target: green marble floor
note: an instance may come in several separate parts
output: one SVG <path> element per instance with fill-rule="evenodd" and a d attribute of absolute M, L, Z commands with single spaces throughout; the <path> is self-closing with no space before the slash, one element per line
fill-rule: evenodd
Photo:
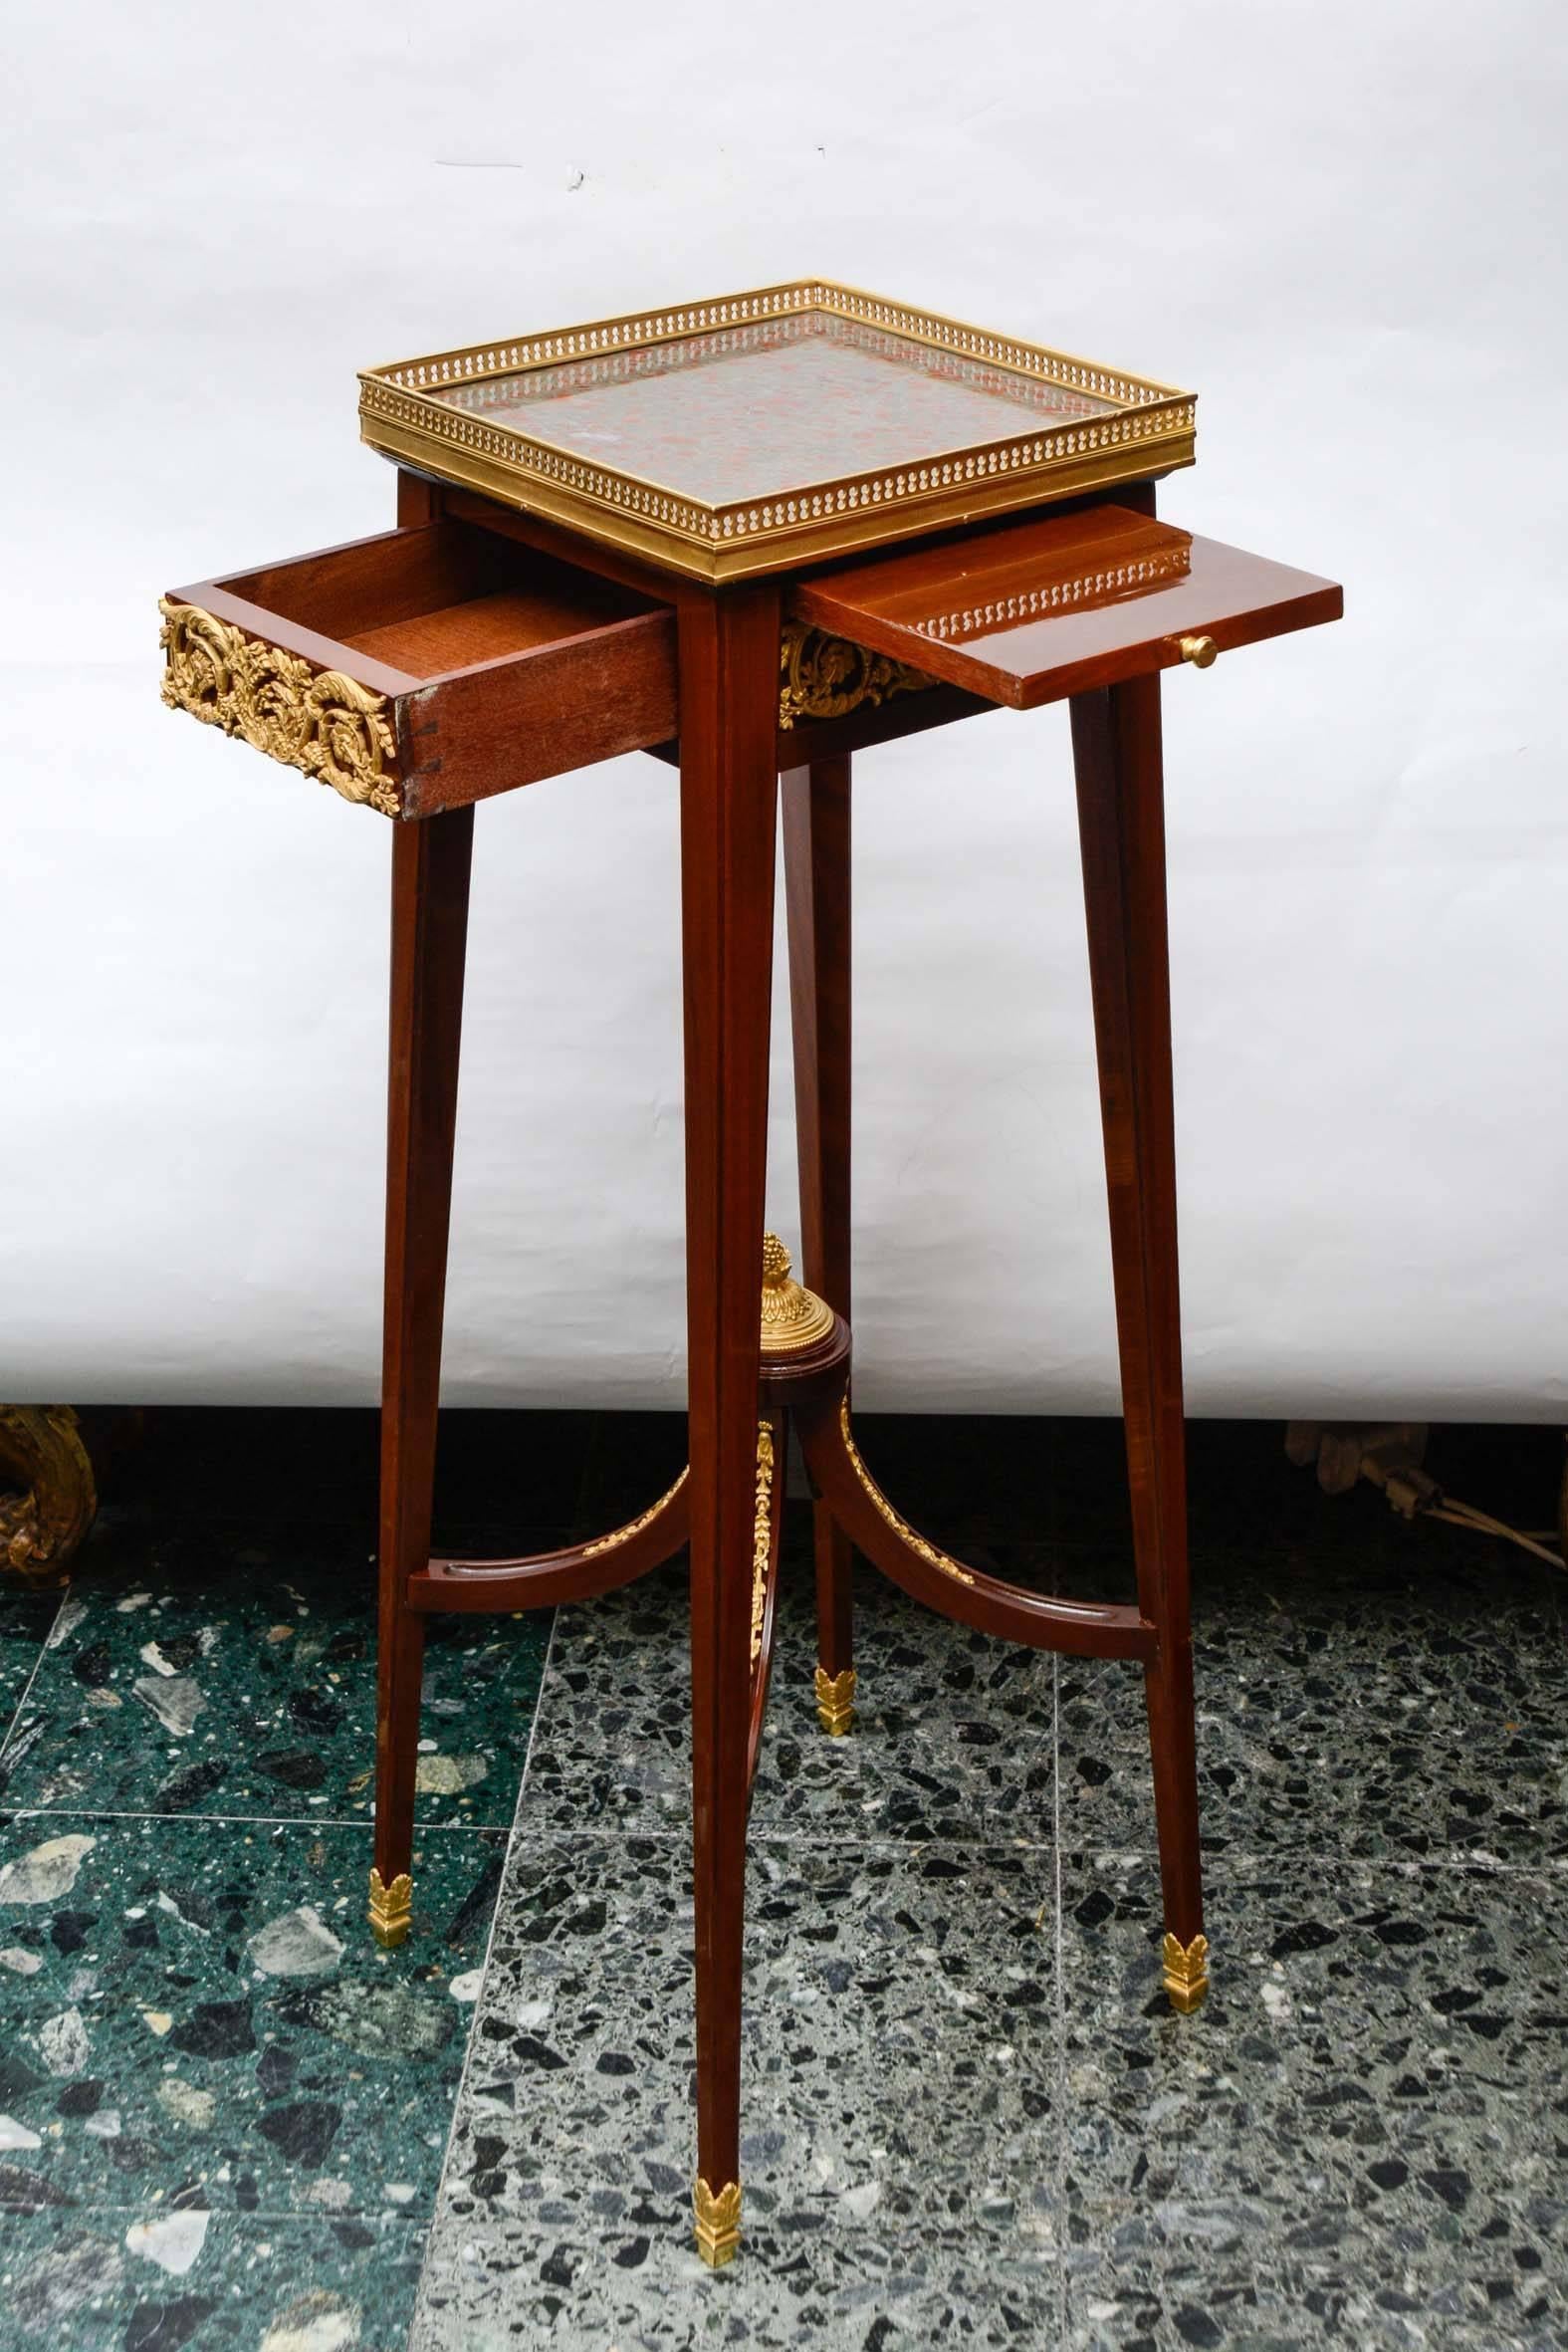
<path fill-rule="evenodd" d="M 417 1958 L 381 1954 L 363 1924 L 374 1741 L 373 1431 L 362 1415 L 154 1415 L 63 1595 L 0 1589 L 0 2345 L 113 2347 L 115 2352 L 264 2345 L 267 2352 L 394 2352 L 405 2343 L 548 1644 L 549 1617 L 433 1620 L 427 1652 L 415 1853 Z M 574 1521 L 593 1445 L 586 1420 L 534 1430 L 529 1416 L 475 1451 L 473 1431 L 456 1430 L 442 1485 L 462 1498 L 442 1531 L 461 1544 L 527 1547 L 559 1540 Z"/>

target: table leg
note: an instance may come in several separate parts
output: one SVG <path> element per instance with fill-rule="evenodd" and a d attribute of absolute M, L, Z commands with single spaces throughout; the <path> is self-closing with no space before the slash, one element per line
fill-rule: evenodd
<path fill-rule="evenodd" d="M 680 609 L 681 820 L 685 1036 L 691 1608 L 698 2160 L 695 2200 L 698 2250 L 714 2266 L 732 2258 L 740 2236 L 739 2124 L 743 1932 L 751 1670 L 750 1647 L 760 1356 L 759 1296 L 764 1229 L 775 851 L 779 617 L 776 589 L 750 586 L 715 596 L 691 596 Z"/>
<path fill-rule="evenodd" d="M 393 836 L 390 1049 L 381 1438 L 379 1663 L 374 1863 L 370 1883 L 370 1922 L 379 1943 L 395 1946 L 406 1937 L 411 1917 L 410 1869 L 424 1628 L 422 1615 L 408 1605 L 408 1577 L 429 1562 L 439 1379 L 474 811 L 469 808 L 396 826 Z"/>
<path fill-rule="evenodd" d="M 1141 1611 L 1157 1628 L 1158 1649 L 1145 1670 L 1165 1914 L 1164 1983 L 1178 2009 L 1196 2009 L 1207 1990 L 1198 1812 L 1189 1593 L 1159 680 L 1152 676 L 1074 697 L 1071 711 L 1137 1578 Z"/>
<path fill-rule="evenodd" d="M 786 772 L 782 781 L 803 1281 L 847 1322 L 851 1319 L 850 1277 L 850 760 L 846 754 Z M 850 1728 L 856 1679 L 852 1661 L 852 1547 L 827 1505 L 817 1500 L 813 1510 L 818 1641 L 815 1694 L 821 1728 L 836 1737 Z"/>

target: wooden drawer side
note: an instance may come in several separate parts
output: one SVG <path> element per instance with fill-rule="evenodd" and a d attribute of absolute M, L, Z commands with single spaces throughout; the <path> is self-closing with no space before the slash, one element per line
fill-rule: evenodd
<path fill-rule="evenodd" d="M 676 626 L 673 612 L 663 609 L 538 647 L 523 657 L 493 660 L 416 689 L 398 708 L 404 763 L 404 814 L 416 819 L 666 741 L 678 732 Z"/>

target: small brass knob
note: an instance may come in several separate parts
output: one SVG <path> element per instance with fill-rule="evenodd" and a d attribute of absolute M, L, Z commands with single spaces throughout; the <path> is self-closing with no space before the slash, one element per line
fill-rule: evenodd
<path fill-rule="evenodd" d="M 1204 635 L 1185 635 L 1178 641 L 1183 660 L 1202 669 L 1210 666 L 1218 659 L 1219 648 L 1212 636 Z"/>

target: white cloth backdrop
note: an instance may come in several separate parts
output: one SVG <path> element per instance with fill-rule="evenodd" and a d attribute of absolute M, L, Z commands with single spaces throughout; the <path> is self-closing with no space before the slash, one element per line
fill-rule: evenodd
<path fill-rule="evenodd" d="M 377 1386 L 387 826 L 159 707 L 153 599 L 161 587 L 385 528 L 393 475 L 355 440 L 354 368 L 423 350 L 819 271 L 1198 388 L 1200 466 L 1164 491 L 1169 518 L 1346 581 L 1346 622 L 1170 678 L 1166 706 L 1187 1368 L 1196 1412 L 1561 1417 L 1568 1394 L 1568 822 L 1564 712 L 1565 19 L 1551 0 L 1470 10 L 1427 0 L 1189 0 L 1189 5 L 601 6 L 274 0 L 264 9 L 65 1 L 12 16 L 4 91 L 4 880 L 0 903 L 0 1397 L 365 1402 Z M 1060 710 L 986 721 L 862 758 L 855 805 L 858 1367 L 866 1407 L 1100 1411 L 1116 1404 L 1110 1290 L 1066 726 Z M 671 772 L 633 757 L 481 809 L 444 1392 L 450 1402 L 679 1404 L 684 1358 L 676 809 Z M 773 1221 L 794 1235 L 788 1052 L 781 997 L 775 1058 Z"/>

